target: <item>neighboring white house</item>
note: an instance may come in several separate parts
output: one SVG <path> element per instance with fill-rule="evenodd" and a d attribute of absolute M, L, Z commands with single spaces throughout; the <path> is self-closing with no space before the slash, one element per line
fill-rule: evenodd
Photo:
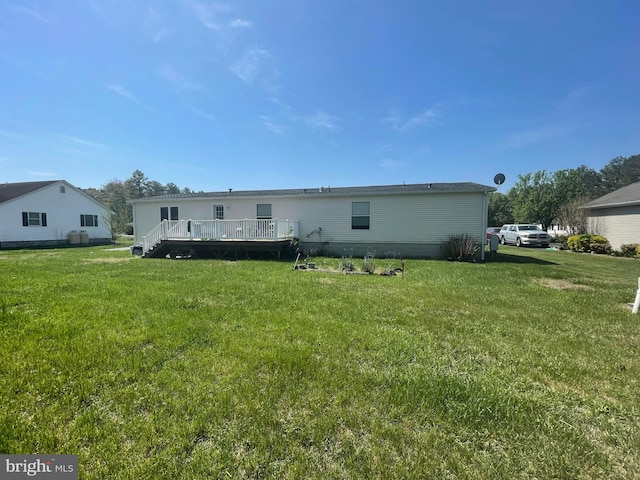
<path fill-rule="evenodd" d="M 303 249 L 337 256 L 348 255 L 359 256 L 375 252 L 376 256 L 398 255 L 421 258 L 442 256 L 441 247 L 450 236 L 466 234 L 483 245 L 486 231 L 488 203 L 487 195 L 496 188 L 473 183 L 430 183 L 375 186 L 275 190 L 235 191 L 169 195 L 133 200 L 135 241 L 140 242 L 163 221 L 193 220 L 195 227 L 198 221 L 254 219 L 267 219 L 276 224 L 276 219 L 295 222 L 297 236 Z"/>
<path fill-rule="evenodd" d="M 52 181 L 10 183 L 0 184 L 0 248 L 18 248 L 22 247 L 60 245 L 68 243 L 77 244 L 105 244 L 111 242 L 110 221 L 112 212 L 103 205 L 64 180 Z"/>
<path fill-rule="evenodd" d="M 619 189 L 592 201 L 581 207 L 588 210 L 588 232 L 606 237 L 613 249 L 618 250 L 625 244 L 640 244 L 640 181 Z"/>

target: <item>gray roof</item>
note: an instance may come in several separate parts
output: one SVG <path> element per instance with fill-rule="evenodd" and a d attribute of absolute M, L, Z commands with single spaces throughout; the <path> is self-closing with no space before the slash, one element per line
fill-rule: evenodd
<path fill-rule="evenodd" d="M 32 192 L 60 181 L 41 181 L 37 182 L 6 183 L 0 185 L 0 204 Z"/>
<path fill-rule="evenodd" d="M 220 192 L 206 192 L 183 194 L 172 194 L 133 200 L 134 203 L 140 202 L 169 199 L 229 198 L 236 197 L 264 197 L 287 196 L 312 196 L 316 197 L 333 195 L 337 196 L 354 195 L 387 195 L 429 193 L 467 193 L 496 191 L 494 187 L 468 182 L 460 183 L 434 183 L 367 186 L 341 187 L 322 187 L 295 189 L 257 190 L 235 191 L 231 189 Z"/>
<path fill-rule="evenodd" d="M 636 205 L 640 204 L 640 181 L 626 186 L 608 194 L 598 198 L 586 204 L 581 208 L 589 208 L 594 209 Z"/>

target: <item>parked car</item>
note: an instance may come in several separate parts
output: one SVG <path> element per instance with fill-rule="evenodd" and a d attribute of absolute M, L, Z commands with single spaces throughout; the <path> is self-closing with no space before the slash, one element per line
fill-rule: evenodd
<path fill-rule="evenodd" d="M 528 245 L 535 246 L 548 247 L 550 243 L 551 238 L 547 232 L 541 229 L 538 225 L 528 224 L 507 224 L 502 226 L 499 234 L 501 245 L 513 244 L 519 247 Z"/>

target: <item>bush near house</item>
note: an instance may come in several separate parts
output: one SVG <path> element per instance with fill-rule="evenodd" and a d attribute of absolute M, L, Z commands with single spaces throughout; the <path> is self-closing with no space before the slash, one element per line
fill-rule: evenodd
<path fill-rule="evenodd" d="M 444 255 L 446 259 L 464 262 L 467 262 L 472 260 L 480 250 L 480 246 L 476 240 L 465 234 L 459 235 L 451 235 L 442 247 Z"/>
<path fill-rule="evenodd" d="M 619 256 L 625 257 L 636 258 L 640 258 L 640 244 L 635 243 L 631 244 L 623 244 L 620 249 Z"/>
<path fill-rule="evenodd" d="M 611 246 L 606 238 L 600 235 L 585 234 L 571 236 L 567 240 L 567 245 L 569 250 L 580 253 L 589 253 L 608 254 L 612 252 Z"/>

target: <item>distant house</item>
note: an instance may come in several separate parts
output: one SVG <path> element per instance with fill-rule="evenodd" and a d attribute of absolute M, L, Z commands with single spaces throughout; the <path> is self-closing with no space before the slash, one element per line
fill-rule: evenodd
<path fill-rule="evenodd" d="M 103 205 L 62 179 L 57 181 L 47 181 L 0 184 L 0 249 L 11 248 L 60 245 L 68 243 L 77 244 L 105 244 L 111 242 L 110 221 L 112 212 Z"/>
<path fill-rule="evenodd" d="M 581 207 L 588 210 L 588 229 L 589 233 L 599 234 L 607 238 L 613 249 L 619 250 L 622 245 L 635 243 L 640 244 L 640 181 L 619 189 L 613 192 L 592 201 Z"/>
<path fill-rule="evenodd" d="M 135 241 L 144 243 L 144 255 L 157 248 L 164 242 L 177 241 L 186 236 L 194 242 L 206 242 L 220 247 L 244 244 L 243 248 L 253 246 L 252 241 L 282 241 L 289 237 L 297 237 L 302 249 L 337 256 L 347 255 L 360 256 L 372 253 L 379 257 L 393 255 L 421 258 L 442 256 L 441 246 L 452 235 L 467 235 L 483 245 L 486 230 L 488 203 L 487 194 L 496 188 L 473 183 L 430 183 L 355 187 L 324 187 L 309 189 L 234 191 L 169 195 L 133 200 Z M 175 242 L 172 247 L 179 248 Z"/>

